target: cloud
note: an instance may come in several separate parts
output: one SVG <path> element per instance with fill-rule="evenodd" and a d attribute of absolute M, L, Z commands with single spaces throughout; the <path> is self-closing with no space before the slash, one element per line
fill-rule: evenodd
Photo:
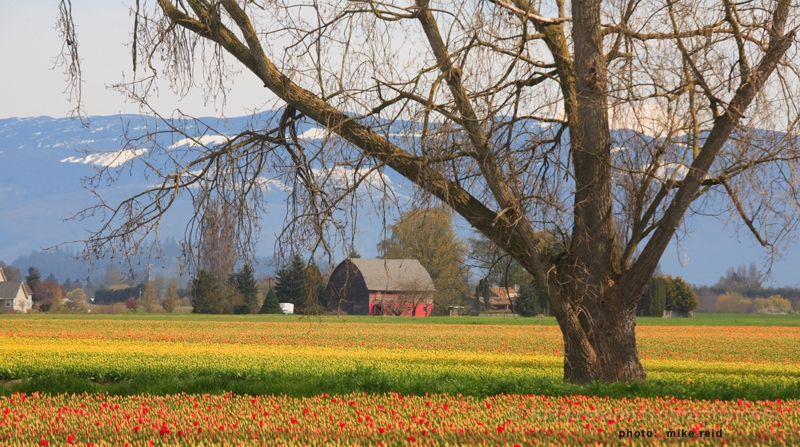
<path fill-rule="evenodd" d="M 174 149 L 183 146 L 195 147 L 198 146 L 214 146 L 226 143 L 230 141 L 228 137 L 221 135 L 204 135 L 197 138 L 184 138 L 169 146 L 170 149 Z"/>
<path fill-rule="evenodd" d="M 63 163 L 76 163 L 91 164 L 95 166 L 101 166 L 114 168 L 122 165 L 148 151 L 145 149 L 139 149 L 135 150 L 131 149 L 126 149 L 121 151 L 111 152 L 95 153 L 82 158 L 70 157 L 60 160 Z"/>
<path fill-rule="evenodd" d="M 315 127 L 307 130 L 298 136 L 299 139 L 304 140 L 321 140 L 327 138 L 330 133 L 327 129 Z"/>
<path fill-rule="evenodd" d="M 278 180 L 265 178 L 260 176 L 256 181 L 261 187 L 263 189 L 267 192 L 271 192 L 275 189 L 287 192 L 289 189 L 285 184 Z"/>

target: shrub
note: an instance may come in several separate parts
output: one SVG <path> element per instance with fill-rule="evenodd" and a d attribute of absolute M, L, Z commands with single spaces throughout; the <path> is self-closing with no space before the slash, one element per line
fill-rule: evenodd
<path fill-rule="evenodd" d="M 752 311 L 753 302 L 749 299 L 745 298 L 740 294 L 736 292 L 728 292 L 728 293 L 718 296 L 715 311 L 721 313 L 747 313 Z"/>

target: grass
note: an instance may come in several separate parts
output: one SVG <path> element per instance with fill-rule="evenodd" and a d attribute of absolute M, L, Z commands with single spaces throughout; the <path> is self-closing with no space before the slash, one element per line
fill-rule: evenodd
<path fill-rule="evenodd" d="M 239 378 L 213 375 L 194 377 L 178 377 L 167 375 L 144 375 L 123 380 L 99 382 L 86 378 L 60 374 L 54 374 L 7 382 L 0 384 L 0 395 L 10 395 L 15 392 L 61 394 L 100 393 L 125 396 L 142 394 L 163 395 L 182 393 L 199 394 L 221 394 L 227 392 L 246 395 L 285 395 L 293 397 L 312 397 L 324 392 L 332 395 L 362 392 L 378 394 L 396 392 L 407 395 L 444 394 L 482 397 L 503 394 L 531 394 L 553 396 L 581 395 L 616 398 L 651 397 L 669 397 L 714 400 L 727 400 L 746 399 L 751 400 L 800 399 L 800 383 L 789 385 L 778 385 L 768 382 L 735 389 L 724 383 L 714 382 L 697 386 L 688 386 L 682 382 L 649 380 L 643 383 L 608 383 L 598 382 L 587 385 L 578 385 L 567 383 L 560 379 L 544 378 L 529 378 L 485 377 L 481 380 L 455 375 L 398 376 L 384 373 L 368 368 L 360 368 L 341 374 L 312 374 L 301 377 L 291 374 L 276 373 L 266 377 Z"/>

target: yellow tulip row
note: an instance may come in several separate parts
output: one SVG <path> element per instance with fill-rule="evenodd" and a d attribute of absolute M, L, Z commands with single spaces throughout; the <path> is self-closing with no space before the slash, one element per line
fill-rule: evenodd
<path fill-rule="evenodd" d="M 281 374 L 316 375 L 344 374 L 359 368 L 368 368 L 375 373 L 392 377 L 449 375 L 456 377 L 501 377 L 535 379 L 557 379 L 562 375 L 563 357 L 555 355 L 530 355 L 510 353 L 359 347 L 344 348 L 340 347 L 197 342 L 164 342 L 131 340 L 71 339 L 43 337 L 16 337 L 0 336 L 0 374 L 9 379 L 60 373 L 83 377 L 113 379 L 149 375 L 170 375 L 184 377 L 212 374 L 234 377 L 266 376 L 277 372 Z M 800 365 L 775 363 L 756 364 L 741 362 L 699 362 L 695 360 L 644 360 L 649 381 L 693 384 L 720 383 L 743 386 L 768 381 L 781 387 L 800 383 Z"/>
<path fill-rule="evenodd" d="M 344 318 L 340 320 L 264 321 L 246 317 L 233 321 L 202 321 L 187 319 L 161 320 L 46 318 L 3 318 L 0 328 L 0 335 L 30 337 L 78 338 L 82 339 L 233 343 L 263 345 L 317 346 L 344 348 L 360 347 L 372 348 L 509 353 L 532 355 L 560 355 L 563 351 L 563 339 L 558 327 L 532 324 L 498 326 L 484 325 L 431 324 L 419 323 L 411 325 L 361 319 Z M 638 350 L 643 360 L 683 360 L 706 361 L 800 363 L 800 327 L 638 326 L 637 331 Z"/>

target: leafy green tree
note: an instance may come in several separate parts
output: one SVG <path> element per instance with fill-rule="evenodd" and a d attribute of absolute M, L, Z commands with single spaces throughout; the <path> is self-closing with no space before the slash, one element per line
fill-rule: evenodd
<path fill-rule="evenodd" d="M 350 251 L 349 258 L 354 259 L 362 258 L 361 257 L 361 255 L 354 249 Z"/>
<path fill-rule="evenodd" d="M 389 259 L 416 259 L 429 272 L 436 291 L 434 298 L 434 312 L 445 313 L 450 305 L 459 304 L 465 287 L 462 269 L 468 245 L 456 234 L 452 224 L 452 212 L 443 207 L 415 209 L 402 213 L 400 217 L 390 228 L 391 234 L 389 238 L 380 242 L 378 249 L 382 257 Z"/>
<path fill-rule="evenodd" d="M 670 283 L 667 294 L 665 306 L 666 310 L 672 310 L 688 312 L 694 310 L 699 304 L 697 296 L 692 289 L 682 278 L 678 277 L 672 278 L 667 276 L 667 279 Z"/>
<path fill-rule="evenodd" d="M 270 288 L 264 301 L 259 311 L 260 314 L 283 314 L 278 298 L 278 297 L 273 288 Z"/>
<path fill-rule="evenodd" d="M 197 272 L 197 277 L 192 280 L 190 292 L 193 299 L 193 313 L 202 313 L 217 314 L 222 313 L 223 307 L 223 300 L 222 289 L 213 273 L 207 270 L 202 269 Z"/>
<path fill-rule="evenodd" d="M 66 298 L 71 301 L 70 307 L 73 312 L 80 313 L 86 313 L 89 308 L 88 301 L 85 293 L 82 289 L 78 288 L 74 289 L 66 294 Z"/>

